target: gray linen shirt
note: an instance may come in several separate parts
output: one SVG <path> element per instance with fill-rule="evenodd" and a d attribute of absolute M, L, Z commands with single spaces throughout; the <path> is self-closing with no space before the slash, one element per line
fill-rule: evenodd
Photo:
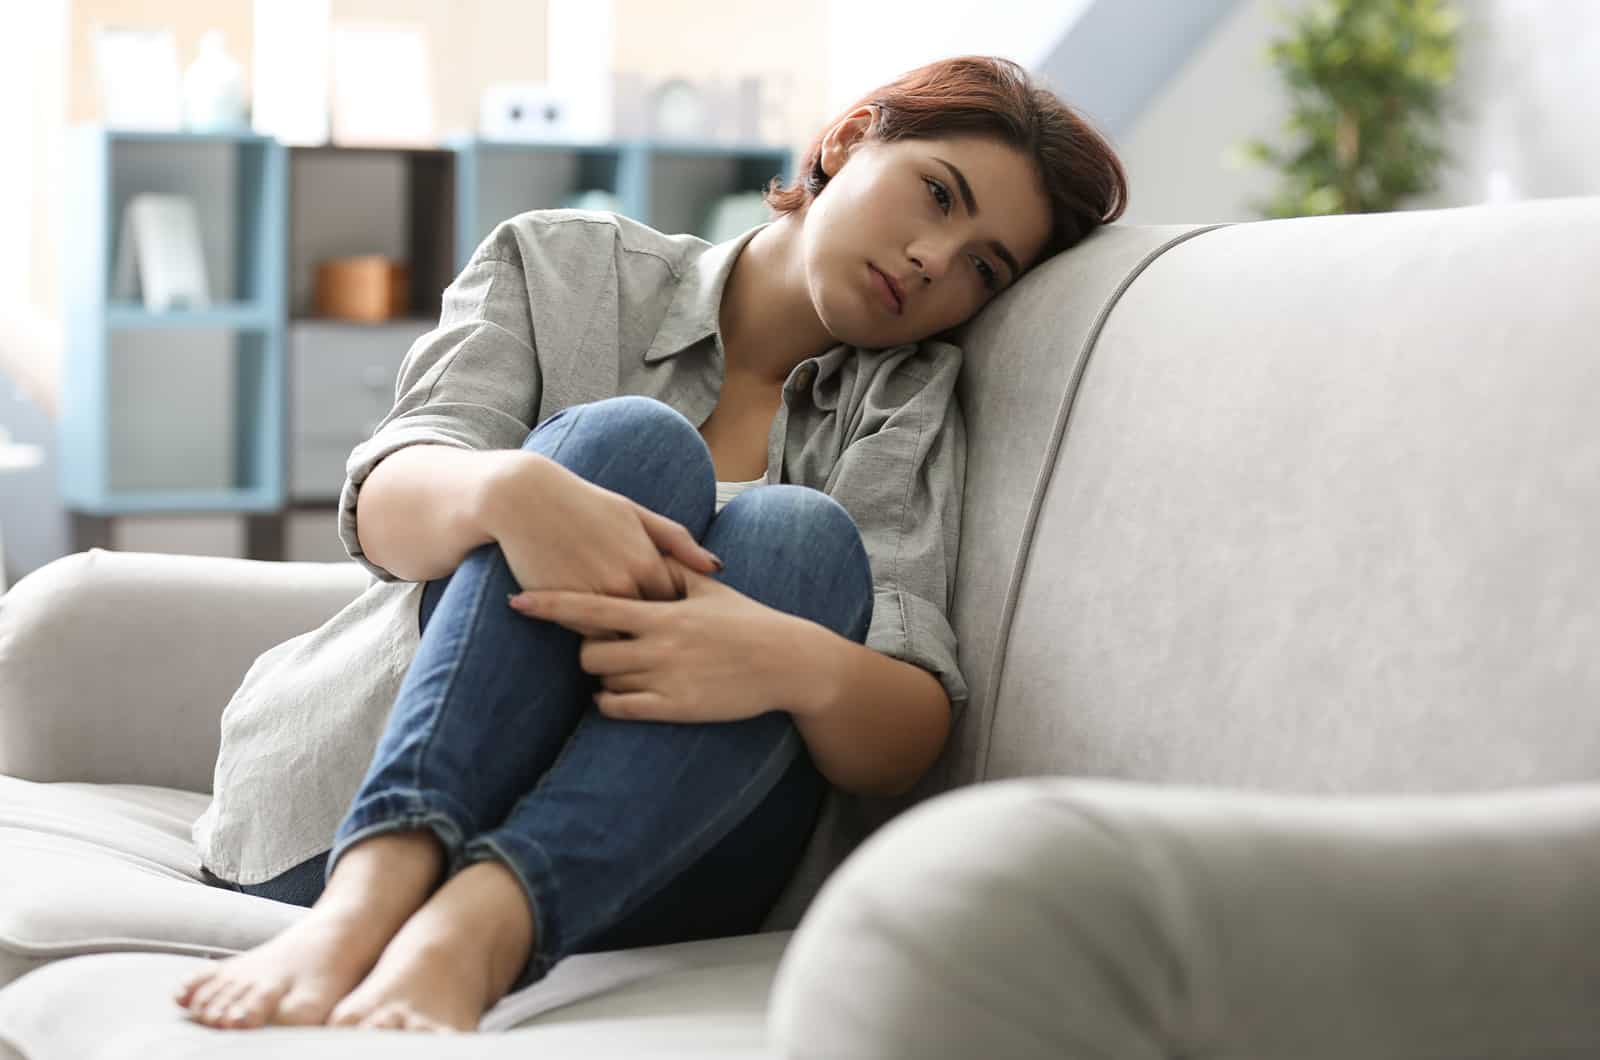
<path fill-rule="evenodd" d="M 568 406 L 624 393 L 654 396 L 702 426 L 717 403 L 726 367 L 719 323 L 721 295 L 737 254 L 764 224 L 716 246 L 691 235 L 665 235 L 639 222 L 607 212 L 561 209 L 525 212 L 497 225 L 444 293 L 439 326 L 415 341 L 400 365 L 393 409 L 348 457 L 338 513 L 338 533 L 348 553 L 375 578 L 360 596 L 321 626 L 268 649 L 254 661 L 223 713 L 212 803 L 191 829 L 203 865 L 225 880 L 258 884 L 327 849 L 371 762 L 400 685 L 419 643 L 419 608 L 425 583 L 404 581 L 364 556 L 356 528 L 357 499 L 363 482 L 382 458 L 407 445 L 430 443 L 482 450 L 520 448 L 532 428 Z M 934 673 L 959 712 L 968 698 L 947 613 L 954 582 L 966 455 L 964 422 L 954 393 L 962 352 L 949 342 L 932 340 L 875 351 L 839 344 L 791 370 L 769 435 L 767 483 L 798 483 L 824 491 L 842 504 L 858 526 L 874 575 L 874 607 L 866 646 Z"/>

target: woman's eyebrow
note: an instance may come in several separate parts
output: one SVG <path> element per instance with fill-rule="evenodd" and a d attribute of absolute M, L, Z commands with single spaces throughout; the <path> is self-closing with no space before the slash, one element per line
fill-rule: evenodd
<path fill-rule="evenodd" d="M 980 214 L 971 188 L 962 171 L 948 161 L 937 156 L 931 156 L 937 161 L 944 165 L 950 172 L 958 187 L 969 215 L 975 218 Z M 1005 263 L 1009 268 L 1012 282 L 1020 273 L 1020 267 L 1014 255 L 998 240 L 991 240 L 988 245 Z"/>

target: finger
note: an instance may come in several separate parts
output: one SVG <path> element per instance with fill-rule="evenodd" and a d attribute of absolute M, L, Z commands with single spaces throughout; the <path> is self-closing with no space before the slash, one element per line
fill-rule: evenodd
<path fill-rule="evenodd" d="M 644 598 L 655 601 L 668 601 L 678 599 L 677 585 L 668 568 L 668 562 L 674 558 L 667 555 L 658 555 L 646 573 L 641 579 L 641 591 Z"/>
<path fill-rule="evenodd" d="M 635 501 L 635 508 L 655 544 L 666 552 L 699 569 L 708 571 L 722 568 L 722 562 L 714 553 L 700 545 L 689 530 L 681 524 L 657 513 Z"/>
<path fill-rule="evenodd" d="M 580 667 L 586 672 L 599 676 L 610 676 L 641 671 L 647 668 L 638 640 L 607 640 L 588 637 L 580 647 L 579 656 Z"/>
<path fill-rule="evenodd" d="M 632 692 L 620 693 L 601 691 L 594 694 L 595 704 L 601 713 L 613 718 L 645 720 L 653 719 L 664 720 L 669 703 L 657 692 Z"/>
<path fill-rule="evenodd" d="M 627 635 L 617 630 L 570 619 L 558 621 L 545 615 L 536 614 L 521 596 L 508 597 L 508 606 L 529 620 L 538 621 L 548 621 L 577 633 L 580 637 L 602 640 L 622 639 Z"/>
<path fill-rule="evenodd" d="M 673 585 L 673 598 L 681 599 L 687 596 L 691 578 L 700 578 L 704 576 L 673 556 L 665 556 L 664 561 Z"/>
<path fill-rule="evenodd" d="M 603 593 L 589 593 L 561 590 L 539 590 L 516 598 L 519 608 L 526 613 L 555 622 L 568 628 L 606 629 L 626 633 L 637 633 L 648 627 L 653 620 L 656 609 L 665 605 L 656 602 L 611 596 Z"/>
<path fill-rule="evenodd" d="M 648 691 L 653 687 L 651 674 L 642 672 L 613 674 L 605 676 L 602 681 L 604 690 L 614 693 L 624 693 Z"/>

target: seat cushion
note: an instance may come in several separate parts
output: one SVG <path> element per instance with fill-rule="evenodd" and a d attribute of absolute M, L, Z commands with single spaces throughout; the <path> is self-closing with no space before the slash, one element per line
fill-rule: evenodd
<path fill-rule="evenodd" d="M 155 951 L 195 956 L 223 955 L 254 946 L 291 923 L 303 910 L 205 885 L 189 835 L 189 825 L 208 804 L 210 795 L 152 786 L 33 782 L 0 775 L 0 955 L 0 987 L 44 963 L 76 955 L 114 951 Z"/>
<path fill-rule="evenodd" d="M 353 1056 L 352 1035 L 377 1054 L 393 1055 L 398 1032 L 270 1027 L 253 1031 L 220 1031 L 190 1022 L 170 1000 L 175 985 L 205 959 L 230 956 L 267 940 L 308 912 L 303 908 L 207 885 L 200 877 L 189 829 L 210 795 L 154 786 L 31 782 L 0 775 L 0 1058 L 11 1047 L 27 1058 L 214 1054 L 228 1047 L 260 1050 L 263 1035 L 294 1035 L 297 1055 Z M 459 1044 L 416 1034 L 418 1055 L 483 1057 L 491 1047 L 547 1057 L 763 1057 L 767 993 L 790 932 L 776 932 L 568 957 L 541 981 L 507 997 L 487 1013 L 479 1030 L 515 1033 L 461 1036 Z"/>

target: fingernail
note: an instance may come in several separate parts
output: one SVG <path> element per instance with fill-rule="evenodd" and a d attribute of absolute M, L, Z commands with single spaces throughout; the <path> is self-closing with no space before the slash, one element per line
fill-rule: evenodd
<path fill-rule="evenodd" d="M 725 563 L 715 554 L 708 551 L 707 554 L 713 562 L 717 570 L 721 570 L 724 569 Z"/>

